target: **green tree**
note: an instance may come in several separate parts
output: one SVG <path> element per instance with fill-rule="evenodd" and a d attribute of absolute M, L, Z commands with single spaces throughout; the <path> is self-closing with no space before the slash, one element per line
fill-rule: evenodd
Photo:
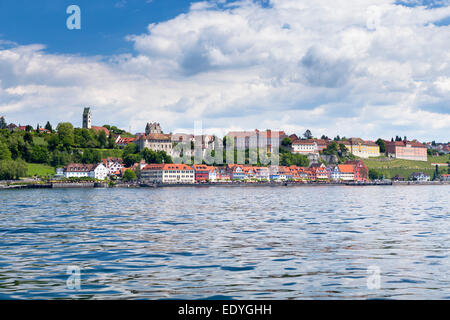
<path fill-rule="evenodd" d="M 124 181 L 132 181 L 137 179 L 137 177 L 134 171 L 130 169 L 127 169 L 124 173 L 122 179 Z"/>
<path fill-rule="evenodd" d="M 290 138 L 288 137 L 287 137 L 283 139 L 281 143 L 281 145 L 287 148 L 290 148 L 292 144 L 292 142 Z"/>
<path fill-rule="evenodd" d="M 347 147 L 343 144 L 339 144 L 339 150 L 341 154 L 342 155 L 346 155 L 348 151 Z"/>
<path fill-rule="evenodd" d="M 26 132 L 24 136 L 24 141 L 29 143 L 32 144 L 33 142 L 33 137 L 31 133 L 30 132 Z"/>
<path fill-rule="evenodd" d="M 45 146 L 37 145 L 33 145 L 32 147 L 31 158 L 32 159 L 30 159 L 32 163 L 49 163 L 50 161 L 50 156 L 48 151 L 46 147 Z"/>
<path fill-rule="evenodd" d="M 380 137 L 376 142 L 376 143 L 380 148 L 380 153 L 385 153 L 386 151 L 386 145 L 384 141 L 384 139 L 383 141 Z"/>
<path fill-rule="evenodd" d="M 369 178 L 372 180 L 378 179 L 382 179 L 383 175 L 375 169 L 371 169 L 373 168 L 369 169 Z"/>
<path fill-rule="evenodd" d="M 6 144 L 0 141 L 0 160 L 10 160 L 11 158 L 11 152 Z"/>
<path fill-rule="evenodd" d="M 101 131 L 100 131 L 97 138 L 99 143 L 100 148 L 104 148 L 106 146 L 107 140 L 106 134 L 103 130 Z"/>
<path fill-rule="evenodd" d="M 74 142 L 74 129 L 72 124 L 67 122 L 65 123 L 59 123 L 57 127 L 58 134 L 60 142 L 64 147 L 64 148 L 69 149 L 73 146 Z"/>
<path fill-rule="evenodd" d="M 108 138 L 108 143 L 107 147 L 110 149 L 114 149 L 116 146 L 115 139 L 113 135 L 111 133 Z"/>
<path fill-rule="evenodd" d="M 135 143 L 131 143 L 127 145 L 124 148 L 123 154 L 124 156 L 130 154 L 135 154 L 139 152 L 138 147 Z"/>
<path fill-rule="evenodd" d="M 129 167 L 133 166 L 133 165 L 141 160 L 141 156 L 140 154 L 136 154 L 130 153 L 132 154 L 127 154 L 122 157 L 125 167 Z"/>
<path fill-rule="evenodd" d="M 57 148 L 59 144 L 59 140 L 57 135 L 52 134 L 48 136 L 47 142 L 47 146 L 48 150 L 53 151 Z"/>
<path fill-rule="evenodd" d="M 25 162 L 23 160 L 19 159 L 20 160 L 0 160 L 0 180 L 13 180 L 18 179 L 25 176 L 27 172 L 27 166 Z"/>
<path fill-rule="evenodd" d="M 51 134 L 53 131 L 52 127 L 51 125 L 49 121 L 48 120 L 45 126 L 45 129 L 49 131 Z"/>
<path fill-rule="evenodd" d="M 1 129 L 5 129 L 7 128 L 7 124 L 4 117 L 2 117 L 4 116 L 0 117 L 0 131 Z"/>
<path fill-rule="evenodd" d="M 338 153 L 338 145 L 336 141 L 332 141 L 323 151 L 323 154 L 328 155 L 337 155 Z"/>
<path fill-rule="evenodd" d="M 435 167 L 435 170 L 433 176 L 433 181 L 438 179 L 439 175 L 439 169 L 437 164 Z"/>
<path fill-rule="evenodd" d="M 311 132 L 308 128 L 303 135 L 305 139 L 311 139 L 313 137 Z"/>

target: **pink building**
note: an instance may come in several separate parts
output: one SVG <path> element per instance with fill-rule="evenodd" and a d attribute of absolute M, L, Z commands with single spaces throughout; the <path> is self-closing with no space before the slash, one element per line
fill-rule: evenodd
<path fill-rule="evenodd" d="M 427 149 L 425 145 L 415 140 L 413 141 L 385 141 L 386 145 L 386 152 L 389 157 L 400 159 L 420 161 L 427 161 Z"/>

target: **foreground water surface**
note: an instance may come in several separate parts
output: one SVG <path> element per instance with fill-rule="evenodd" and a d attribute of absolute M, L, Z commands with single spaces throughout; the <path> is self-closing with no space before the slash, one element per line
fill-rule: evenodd
<path fill-rule="evenodd" d="M 329 298 L 450 299 L 449 256 L 450 234 L 449 186 L 377 186 L 363 187 L 324 186 L 320 187 L 177 187 L 157 189 L 114 189 L 0 190 L 0 299 L 206 299 L 318 299 Z M 71 277 L 67 272 L 78 268 L 80 273 L 78 289 L 76 271 Z"/>

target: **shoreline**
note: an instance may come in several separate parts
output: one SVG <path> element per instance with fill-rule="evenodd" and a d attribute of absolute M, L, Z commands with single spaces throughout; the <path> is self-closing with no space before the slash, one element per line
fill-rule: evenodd
<path fill-rule="evenodd" d="M 194 187 L 198 188 L 221 187 L 313 187 L 326 186 L 357 187 L 380 186 L 439 186 L 450 185 L 450 181 L 435 181 L 419 182 L 407 181 L 403 182 L 399 181 L 389 182 L 349 183 L 317 182 L 302 183 L 298 182 L 264 182 L 254 183 L 236 182 L 214 183 L 188 184 L 147 184 L 143 183 L 135 184 L 118 184 L 110 186 L 105 182 L 69 183 L 56 183 L 38 184 L 34 183 L 11 185 L 4 185 L 0 184 L 0 190 L 33 189 L 83 189 L 87 188 L 91 189 L 96 188 L 110 189 L 123 188 L 156 188 L 179 187 Z"/>

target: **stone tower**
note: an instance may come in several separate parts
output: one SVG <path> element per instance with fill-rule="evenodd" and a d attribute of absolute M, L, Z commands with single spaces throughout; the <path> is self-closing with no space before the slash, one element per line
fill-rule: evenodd
<path fill-rule="evenodd" d="M 145 134 L 147 135 L 155 133 L 162 133 L 161 127 L 160 124 L 155 122 L 156 123 L 147 123 L 145 130 Z"/>
<path fill-rule="evenodd" d="M 85 108 L 84 107 L 83 118 L 83 128 L 87 129 L 91 129 L 91 112 L 89 107 Z"/>

